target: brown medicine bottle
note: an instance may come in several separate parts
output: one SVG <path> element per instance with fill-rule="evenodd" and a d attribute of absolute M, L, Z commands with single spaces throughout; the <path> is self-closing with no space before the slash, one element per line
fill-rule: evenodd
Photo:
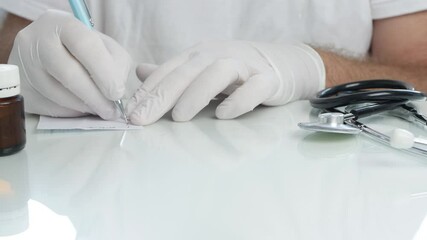
<path fill-rule="evenodd" d="M 20 80 L 18 67 L 14 65 L 0 64 L 0 156 L 5 156 L 13 154 L 23 149 L 26 142 L 25 122 L 24 105 L 24 100 L 20 93 Z"/>

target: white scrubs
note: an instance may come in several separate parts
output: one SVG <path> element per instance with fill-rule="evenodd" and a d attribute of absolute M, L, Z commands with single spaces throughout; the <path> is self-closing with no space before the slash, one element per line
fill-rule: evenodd
<path fill-rule="evenodd" d="M 314 45 L 343 50 L 347 53 L 354 55 L 365 55 L 369 50 L 372 33 L 372 20 L 396 16 L 421 11 L 427 9 L 427 1 L 413 0 L 269 0 L 213 0 L 209 1 L 189 0 L 178 1 L 174 0 L 87 0 L 93 18 L 97 29 L 114 38 L 130 52 L 136 62 L 161 63 L 183 50 L 201 41 L 216 39 L 224 40 L 231 39 L 272 42 L 280 42 L 295 40 Z M 8 11 L 29 19 L 35 19 L 47 9 L 51 8 L 71 11 L 67 1 L 47 0 L 0 0 L 0 6 Z"/>

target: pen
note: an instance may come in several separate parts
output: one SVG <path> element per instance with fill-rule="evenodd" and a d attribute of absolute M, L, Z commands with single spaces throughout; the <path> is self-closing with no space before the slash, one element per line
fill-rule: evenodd
<path fill-rule="evenodd" d="M 70 5 L 73 12 L 74 16 L 91 29 L 95 28 L 94 27 L 94 24 L 85 0 L 69 0 Z M 119 110 L 126 123 L 127 125 L 128 123 L 128 119 L 126 115 L 124 107 L 121 99 L 114 101 L 114 103 Z"/>

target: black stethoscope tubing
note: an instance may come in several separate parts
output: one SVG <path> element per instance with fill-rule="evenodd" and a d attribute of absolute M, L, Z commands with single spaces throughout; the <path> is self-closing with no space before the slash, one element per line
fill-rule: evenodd
<path fill-rule="evenodd" d="M 405 82 L 396 80 L 379 79 L 377 80 L 366 80 L 348 83 L 339 85 L 325 89 L 317 93 L 316 97 L 310 100 L 311 105 L 315 108 L 322 109 L 332 109 L 340 107 L 365 103 L 369 103 L 370 104 L 352 110 L 351 113 L 357 117 L 361 117 L 385 111 L 394 109 L 405 104 L 410 101 L 414 101 L 426 99 L 426 95 L 422 92 L 414 90 L 413 86 Z"/>

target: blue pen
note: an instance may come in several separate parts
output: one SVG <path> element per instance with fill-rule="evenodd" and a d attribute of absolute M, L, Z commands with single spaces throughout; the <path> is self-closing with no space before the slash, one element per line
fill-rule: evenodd
<path fill-rule="evenodd" d="M 75 17 L 91 29 L 95 28 L 94 27 L 94 24 L 91 17 L 89 10 L 85 1 L 86 0 L 69 0 L 70 5 Z M 114 102 L 116 106 L 119 110 L 121 112 L 122 116 L 127 124 L 128 124 L 128 119 L 126 115 L 124 107 L 121 99 L 118 100 Z"/>

